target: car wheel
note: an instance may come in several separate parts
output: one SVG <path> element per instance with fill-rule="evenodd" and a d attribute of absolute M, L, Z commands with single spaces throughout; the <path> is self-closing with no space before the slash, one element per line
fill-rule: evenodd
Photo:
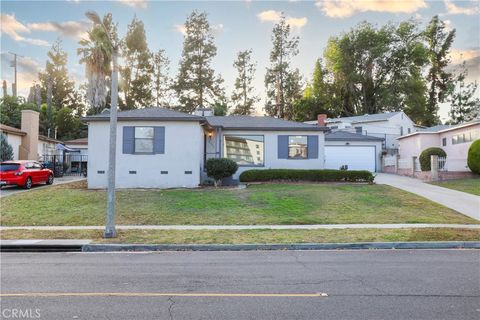
<path fill-rule="evenodd" d="M 30 189 L 32 186 L 32 181 L 31 177 L 28 177 L 25 183 L 24 188 L 26 189 Z"/>
<path fill-rule="evenodd" d="M 46 184 L 49 185 L 53 184 L 54 180 L 54 179 L 53 175 L 49 175 L 48 180 L 47 178 Z"/>

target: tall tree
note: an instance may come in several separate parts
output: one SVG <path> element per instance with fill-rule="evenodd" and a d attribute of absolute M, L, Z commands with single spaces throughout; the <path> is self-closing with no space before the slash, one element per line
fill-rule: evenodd
<path fill-rule="evenodd" d="M 185 112 L 191 113 L 199 106 L 212 106 L 218 97 L 222 95 L 222 91 L 221 84 L 224 82 L 220 76 L 215 76 L 214 70 L 211 66 L 212 60 L 216 55 L 217 49 L 214 43 L 214 35 L 207 18 L 207 14 L 204 12 L 193 11 L 188 17 L 185 23 L 185 32 L 182 55 L 179 73 L 173 87 L 177 94 L 180 105 L 179 110 Z"/>
<path fill-rule="evenodd" d="M 255 95 L 255 91 L 252 82 L 255 76 L 256 68 L 256 63 L 252 61 L 252 49 L 249 50 L 241 51 L 237 54 L 237 58 L 234 62 L 233 66 L 237 69 L 238 74 L 234 84 L 234 91 L 232 94 L 231 99 L 234 106 L 233 114 L 244 115 L 248 115 L 252 113 L 254 108 L 254 104 L 258 102 L 261 99 Z"/>
<path fill-rule="evenodd" d="M 429 69 L 427 78 L 428 82 L 428 97 L 426 111 L 433 116 L 424 124 L 428 126 L 434 125 L 439 122 L 438 113 L 439 108 L 438 104 L 445 101 L 448 95 L 449 90 L 449 86 L 452 80 L 452 74 L 446 70 L 450 61 L 449 57 L 450 49 L 455 37 L 456 29 L 448 30 L 445 24 L 438 16 L 434 16 L 429 23 L 425 31 L 425 37 L 428 49 Z"/>
<path fill-rule="evenodd" d="M 298 69 L 292 69 L 290 65 L 292 58 L 298 54 L 298 50 L 299 38 L 290 35 L 291 28 L 287 23 L 284 15 L 282 14 L 281 19 L 274 27 L 272 33 L 272 40 L 273 46 L 270 55 L 270 65 L 267 69 L 265 77 L 265 84 L 267 91 L 267 99 L 265 107 L 266 113 L 271 116 L 275 116 L 279 118 L 293 119 L 293 102 L 297 99 L 301 97 L 301 77 Z"/>
<path fill-rule="evenodd" d="M 125 65 L 121 69 L 122 81 L 121 86 L 124 96 L 123 105 L 119 105 L 123 109 L 134 109 L 148 106 L 153 102 L 152 87 L 152 83 L 153 67 L 151 59 L 151 54 L 148 47 L 144 25 L 142 21 L 135 16 L 128 27 L 127 33 L 123 42 L 123 49 Z"/>
<path fill-rule="evenodd" d="M 448 123 L 457 124 L 480 118 L 480 99 L 474 95 L 478 87 L 478 82 L 465 83 L 468 72 L 464 62 L 461 67 L 462 68 L 458 75 L 455 76 L 451 84 L 450 93 L 447 99 L 451 106 L 450 115 L 451 119 Z"/>
<path fill-rule="evenodd" d="M 154 96 L 155 103 L 157 107 L 170 107 L 171 103 L 171 88 L 172 84 L 169 75 L 170 65 L 170 61 L 166 55 L 165 50 L 161 49 L 152 55 L 153 63 Z"/>
<path fill-rule="evenodd" d="M 74 81 L 70 80 L 68 73 L 67 65 L 68 55 L 62 48 L 61 44 L 61 40 L 57 40 L 53 45 L 51 49 L 48 53 L 48 59 L 46 63 L 46 67 L 44 71 L 39 73 L 39 78 L 42 91 L 42 101 L 47 101 L 49 88 L 51 88 L 51 98 L 53 107 L 59 109 L 63 107 L 73 107 L 70 103 L 70 99 L 75 90 L 74 85 Z"/>
<path fill-rule="evenodd" d="M 89 114 L 98 114 L 105 108 L 107 100 L 108 90 L 108 82 L 111 72 L 112 48 L 109 37 L 115 42 L 118 43 L 117 27 L 113 22 L 111 13 L 103 16 L 103 25 L 106 25 L 107 33 L 101 25 L 95 24 L 88 33 L 88 38 L 78 41 L 81 47 L 76 50 L 81 57 L 79 62 L 85 64 L 85 72 L 87 80 L 86 93 L 86 99 L 90 107 Z"/>

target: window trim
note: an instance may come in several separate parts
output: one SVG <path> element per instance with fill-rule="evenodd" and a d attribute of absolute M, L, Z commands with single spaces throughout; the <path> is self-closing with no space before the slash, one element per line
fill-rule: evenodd
<path fill-rule="evenodd" d="M 288 144 L 287 146 L 288 150 L 287 160 L 307 160 L 309 159 L 308 155 L 309 151 L 308 140 L 308 135 L 288 135 L 288 136 L 287 140 Z M 290 137 L 305 137 L 306 139 L 306 156 L 304 157 L 291 157 L 290 154 Z"/>
<path fill-rule="evenodd" d="M 133 129 L 134 132 L 133 137 L 133 154 L 140 155 L 150 155 L 155 154 L 155 127 L 153 126 L 134 126 Z M 140 140 L 151 140 L 152 142 L 152 151 L 150 152 L 136 152 L 136 143 L 137 139 Z M 153 131 L 153 138 L 136 138 L 135 132 L 136 134 L 136 128 L 151 128 Z"/>
<path fill-rule="evenodd" d="M 229 159 L 225 153 L 225 149 L 229 147 L 226 146 L 226 137 L 247 137 L 251 136 L 256 137 L 262 137 L 263 149 L 262 156 L 263 160 L 262 165 L 248 164 L 238 164 L 234 159 L 230 159 L 237 163 L 238 167 L 265 167 L 265 135 L 261 134 L 224 134 L 222 135 L 221 144 L 221 153 L 222 157 L 227 158 Z M 252 159 L 254 159 L 256 155 L 252 155 Z M 257 150 L 260 148 L 256 148 L 253 150 Z"/>

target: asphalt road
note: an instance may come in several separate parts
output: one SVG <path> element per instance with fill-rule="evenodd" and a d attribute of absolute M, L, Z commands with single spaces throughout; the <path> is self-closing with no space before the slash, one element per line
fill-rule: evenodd
<path fill-rule="evenodd" d="M 149 253 L 42 253 L 31 254 L 7 253 L 1 255 L 1 303 L 3 318 L 10 315 L 12 310 L 30 311 L 31 318 L 50 319 L 248 319 L 383 319 L 457 319 L 480 319 L 480 250 L 416 250 L 387 250 L 383 251 L 301 251 L 249 252 L 171 252 Z M 26 296 L 4 296 L 13 293 L 22 293 Z M 219 296 L 204 296 L 214 293 Z M 32 293 L 43 293 L 34 297 Z M 117 294 L 112 297 L 105 293 Z M 327 297 L 319 295 L 326 292 Z"/>

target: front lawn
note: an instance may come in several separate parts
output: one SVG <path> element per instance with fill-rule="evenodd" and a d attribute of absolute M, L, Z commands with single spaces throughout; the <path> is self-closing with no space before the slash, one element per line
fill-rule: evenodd
<path fill-rule="evenodd" d="M 424 198 L 386 185 L 307 184 L 266 184 L 264 185 L 253 185 L 245 189 L 143 190 L 121 190 L 117 192 L 117 224 L 128 225 L 213 225 L 284 224 L 329 224 L 352 223 L 478 223 L 472 219 Z M 24 225 L 99 225 L 105 224 L 106 196 L 105 190 L 87 190 L 82 182 L 72 184 L 43 188 L 6 197 L 0 199 L 1 211 L 1 225 L 7 226 Z"/>
<path fill-rule="evenodd" d="M 480 178 L 465 178 L 467 179 L 462 179 L 452 180 L 437 182 L 431 182 L 431 184 L 437 185 L 443 187 L 460 191 L 480 196 Z"/>
<path fill-rule="evenodd" d="M 78 230 L 60 231 L 16 230 L 7 230 L 0 232 L 1 239 L 91 239 L 95 243 L 126 243 L 149 244 L 261 244 L 273 243 L 280 244 L 305 243 L 336 243 L 359 242 L 442 241 L 478 241 L 480 237 L 480 230 L 476 229 L 432 228 L 413 228 L 409 229 L 337 229 L 327 230 L 323 229 L 309 230 L 176 230 L 119 230 L 117 239 L 104 239 L 102 231 L 90 230 L 82 231 Z"/>

